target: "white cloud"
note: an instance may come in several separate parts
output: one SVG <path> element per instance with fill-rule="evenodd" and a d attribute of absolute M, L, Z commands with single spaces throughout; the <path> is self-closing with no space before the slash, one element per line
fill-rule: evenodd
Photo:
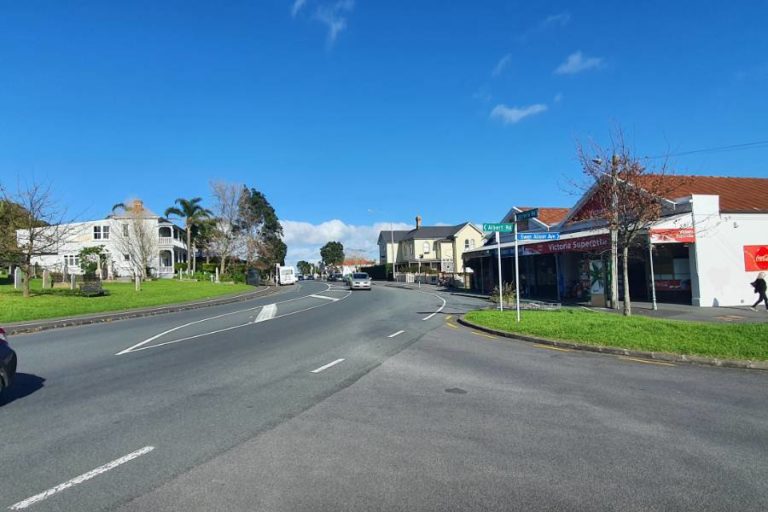
<path fill-rule="evenodd" d="M 524 107 L 510 107 L 500 104 L 493 108 L 490 114 L 491 119 L 499 119 L 505 124 L 514 124 L 527 117 L 545 112 L 548 108 L 546 104 L 535 104 Z"/>
<path fill-rule="evenodd" d="M 347 26 L 347 21 L 346 14 L 352 11 L 354 7 L 354 0 L 337 0 L 336 2 L 319 6 L 315 14 L 316 18 L 328 28 L 327 41 L 329 46 L 333 44 L 341 31 L 345 30 Z"/>
<path fill-rule="evenodd" d="M 565 11 L 549 16 L 524 32 L 517 38 L 519 42 L 526 42 L 531 37 L 537 34 L 545 31 L 551 27 L 564 27 L 569 24 L 571 17 L 568 11 Z"/>
<path fill-rule="evenodd" d="M 553 101 L 556 103 L 558 103 L 562 101 L 563 97 L 563 93 L 559 92 L 554 96 Z"/>
<path fill-rule="evenodd" d="M 568 56 L 567 60 L 559 65 L 554 72 L 556 74 L 573 74 L 592 69 L 596 69 L 603 66 L 603 59 L 598 57 L 585 57 L 581 51 L 578 51 Z"/>
<path fill-rule="evenodd" d="M 551 15 L 546 18 L 539 24 L 538 28 L 541 30 L 546 28 L 550 26 L 558 26 L 562 27 L 566 26 L 570 21 L 571 17 L 568 11 L 564 11 L 557 14 Z"/>
<path fill-rule="evenodd" d="M 316 262 L 320 259 L 319 249 L 329 241 L 338 241 L 342 243 L 347 254 L 357 254 L 364 255 L 378 262 L 378 248 L 377 243 L 379 232 L 390 229 L 390 223 L 384 222 L 375 223 L 371 225 L 357 225 L 347 224 L 340 220 L 336 219 L 317 224 L 299 221 L 281 220 L 284 232 L 284 240 L 288 247 L 288 253 L 286 257 L 286 264 L 294 264 L 300 260 Z M 412 225 L 400 223 L 392 223 L 393 229 L 398 230 L 407 230 L 414 229 Z"/>
<path fill-rule="evenodd" d="M 292 17 L 295 17 L 306 4 L 306 0 L 295 0 L 293 4 L 291 9 L 291 13 Z"/>
<path fill-rule="evenodd" d="M 492 76 L 495 77 L 499 76 L 509 65 L 511 63 L 512 55 L 510 54 L 506 54 L 500 59 L 494 68 L 492 72 Z"/>

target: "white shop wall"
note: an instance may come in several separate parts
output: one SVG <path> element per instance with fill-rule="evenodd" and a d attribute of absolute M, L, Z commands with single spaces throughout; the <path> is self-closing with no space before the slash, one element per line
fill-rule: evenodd
<path fill-rule="evenodd" d="M 749 283 L 756 278 L 758 272 L 749 272 L 745 270 L 743 249 L 745 245 L 768 245 L 768 214 L 719 214 L 719 197 L 693 195 L 693 212 L 696 230 L 695 259 L 695 270 L 692 264 L 692 272 L 698 273 L 698 287 L 694 279 L 693 296 L 693 303 L 702 307 L 751 305 L 756 298 Z"/>

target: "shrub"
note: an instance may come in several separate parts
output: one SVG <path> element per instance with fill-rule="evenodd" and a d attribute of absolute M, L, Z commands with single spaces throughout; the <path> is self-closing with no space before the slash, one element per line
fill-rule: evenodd
<path fill-rule="evenodd" d="M 185 262 L 178 262 L 174 264 L 174 270 L 175 272 L 182 271 L 186 271 L 187 269 L 188 264 Z"/>
<path fill-rule="evenodd" d="M 516 299 L 516 294 L 515 287 L 514 283 L 508 282 L 502 284 L 502 297 L 505 305 L 514 303 Z M 489 298 L 492 302 L 497 303 L 499 302 L 499 290 L 497 285 L 493 290 Z"/>

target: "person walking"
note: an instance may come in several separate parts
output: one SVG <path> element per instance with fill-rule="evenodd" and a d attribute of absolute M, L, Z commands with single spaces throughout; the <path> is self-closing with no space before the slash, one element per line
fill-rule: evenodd
<path fill-rule="evenodd" d="M 765 272 L 760 272 L 757 277 L 757 279 L 753 282 L 751 284 L 758 295 L 758 299 L 751 307 L 752 311 L 756 311 L 756 307 L 762 302 L 766 305 L 766 309 L 768 312 L 768 298 L 766 294 L 767 285 L 765 280 L 766 274 Z"/>

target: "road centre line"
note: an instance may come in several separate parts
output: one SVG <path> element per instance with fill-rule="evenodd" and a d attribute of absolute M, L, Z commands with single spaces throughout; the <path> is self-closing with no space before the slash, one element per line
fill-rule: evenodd
<path fill-rule="evenodd" d="M 216 330 L 186 337 L 157 344 L 127 349 L 122 353 L 131 353 L 178 343 L 211 335 L 253 325 L 253 321 Z M 304 312 L 321 307 L 332 304 L 331 302 L 328 302 L 317 305 L 273 317 L 272 320 L 281 318 Z M 349 296 L 352 292 L 348 292 L 348 295 L 338 300 L 343 300 Z M 122 355 L 120 353 L 115 355 Z"/>
<path fill-rule="evenodd" d="M 323 299 L 333 301 L 337 301 L 341 299 L 329 297 L 318 295 L 313 294 L 308 296 L 310 297 L 319 299 Z"/>
<path fill-rule="evenodd" d="M 265 306 L 260 305 L 252 307 L 225 313 L 197 320 L 180 325 L 164 331 L 138 343 L 126 349 L 115 354 L 118 356 L 131 352 L 165 335 L 187 327 L 208 321 L 249 311 L 254 311 Z M 309 296 L 303 296 L 276 302 L 274 305 L 287 303 L 305 298 Z M 326 284 L 326 291 L 331 287 Z"/>
<path fill-rule="evenodd" d="M 276 315 L 277 309 L 276 304 L 270 304 L 263 307 L 254 321 L 254 323 L 258 323 L 272 319 Z"/>
<path fill-rule="evenodd" d="M 345 359 L 341 358 L 334 361 L 311 371 L 311 373 L 319 373 L 335 365 L 344 361 Z"/>
<path fill-rule="evenodd" d="M 94 469 L 36 495 L 19 502 L 9 507 L 10 510 L 21 510 L 46 499 L 60 492 L 91 479 L 95 477 L 154 450 L 154 446 L 147 446 Z"/>
<path fill-rule="evenodd" d="M 389 338 L 393 338 L 405 332 L 404 330 L 401 330 L 387 336 Z"/>
<path fill-rule="evenodd" d="M 475 331 L 470 331 L 475 335 L 485 337 L 491 339 L 497 339 L 497 338 L 488 334 L 483 333 Z"/>
<path fill-rule="evenodd" d="M 458 329 L 459 327 L 451 322 L 447 322 L 446 325 L 454 329 Z"/>

